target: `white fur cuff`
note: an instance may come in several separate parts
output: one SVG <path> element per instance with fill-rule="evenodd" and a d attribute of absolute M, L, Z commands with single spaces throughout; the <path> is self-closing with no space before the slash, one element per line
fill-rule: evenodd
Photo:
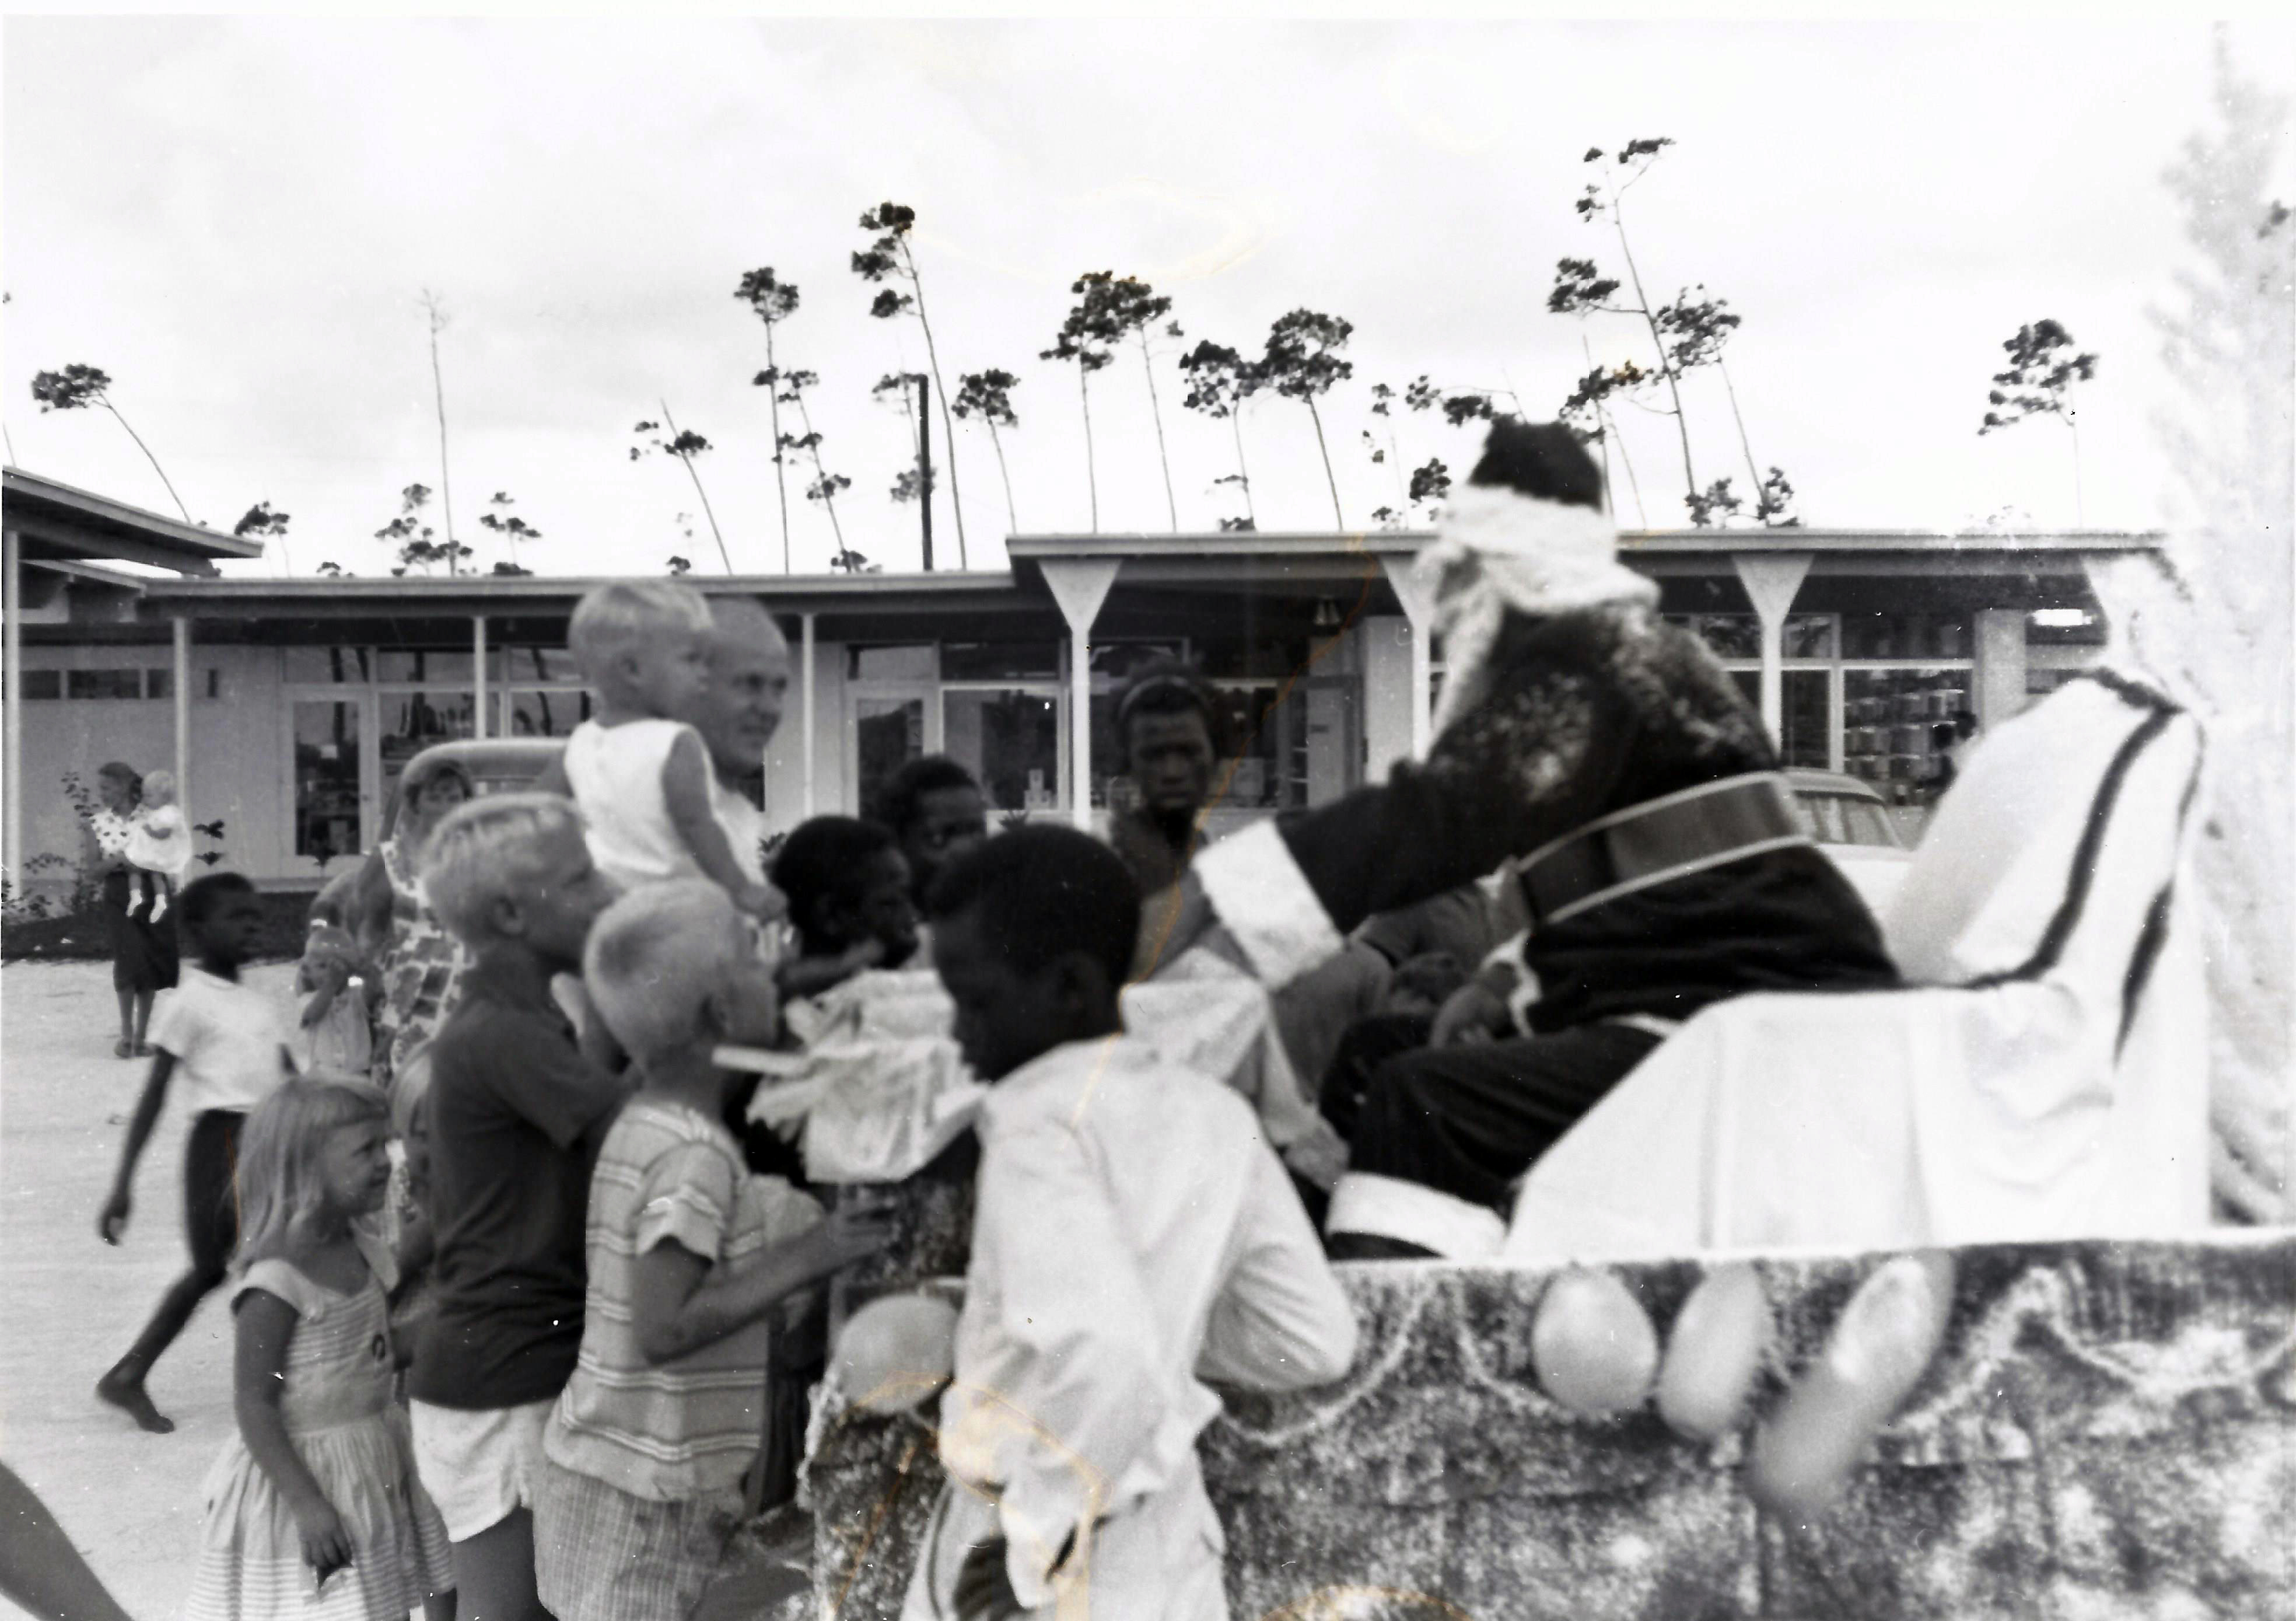
<path fill-rule="evenodd" d="M 1221 920 L 1243 950 L 1256 975 L 1273 992 L 1341 950 L 1345 942 L 1271 820 L 1250 826 L 1200 852 L 1191 868 Z"/>
<path fill-rule="evenodd" d="M 1390 1238 L 1411 1243 L 1450 1260 L 1483 1260 L 1497 1255 L 1506 1237 L 1506 1224 L 1496 1212 L 1423 1184 L 1367 1173 L 1349 1172 L 1341 1177 L 1332 1193 L 1325 1224 L 1327 1234 L 1353 1233 Z"/>

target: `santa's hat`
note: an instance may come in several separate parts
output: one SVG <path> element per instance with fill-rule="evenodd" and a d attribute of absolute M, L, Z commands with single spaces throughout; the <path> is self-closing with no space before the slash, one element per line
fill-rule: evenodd
<path fill-rule="evenodd" d="M 1446 638 L 1449 673 L 1435 721 L 1438 731 L 1481 695 L 1482 663 L 1506 612 L 1538 616 L 1611 604 L 1655 604 L 1657 586 L 1618 562 L 1616 526 L 1603 509 L 1601 474 L 1571 431 L 1560 423 L 1532 424 L 1505 416 L 1493 421 L 1482 457 L 1463 486 L 1454 492 L 1439 520 L 1437 541 L 1422 553 L 1415 569 L 1435 600 L 1435 632 Z"/>

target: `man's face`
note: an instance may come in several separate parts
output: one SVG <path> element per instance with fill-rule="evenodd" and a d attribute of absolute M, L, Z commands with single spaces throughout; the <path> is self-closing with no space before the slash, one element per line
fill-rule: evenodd
<path fill-rule="evenodd" d="M 782 719 L 791 679 L 791 662 L 786 642 L 770 621 L 761 616 L 721 621 L 708 640 L 709 679 L 698 693 L 690 712 L 680 716 L 699 731 L 718 771 L 732 777 L 750 776 L 759 769 Z"/>
<path fill-rule="evenodd" d="M 1139 714 L 1129 722 L 1129 773 L 1140 788 L 1144 809 L 1154 814 L 1193 813 L 1201 809 L 1210 794 L 1214 753 L 1203 716 L 1193 710 L 1176 712 Z"/>
<path fill-rule="evenodd" d="M 903 835 L 903 851 L 912 875 L 912 895 L 921 899 L 940 871 L 988 837 L 987 807 L 981 791 L 971 786 L 954 786 L 928 791 L 920 797 L 915 816 Z"/>
<path fill-rule="evenodd" d="M 1063 1041 L 1059 1003 L 1029 977 L 1018 975 L 999 954 L 991 953 L 975 911 L 970 909 L 941 920 L 935 928 L 935 968 L 955 1006 L 955 1035 L 965 1060 L 983 1080 L 994 1082 Z"/>
<path fill-rule="evenodd" d="M 570 824 L 545 835 L 515 899 L 525 941 L 547 964 L 570 970 L 578 967 L 591 925 L 617 895 L 615 884 L 594 866 L 580 830 Z"/>

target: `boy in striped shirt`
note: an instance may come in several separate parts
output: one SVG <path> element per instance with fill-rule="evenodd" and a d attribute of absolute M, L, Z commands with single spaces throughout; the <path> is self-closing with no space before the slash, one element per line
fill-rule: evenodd
<path fill-rule="evenodd" d="M 643 886 L 606 910 L 586 944 L 584 977 L 590 1000 L 643 1079 L 604 1139 L 592 1184 L 586 1226 L 587 1286 L 579 1361 L 547 1423 L 534 1514 L 537 1586 L 544 1607 L 560 1621 L 654 1621 L 691 1613 L 709 1584 L 742 1507 L 739 1484 L 758 1449 L 768 1337 L 775 1313 L 808 1286 L 885 1245 L 890 1212 L 865 1205 L 829 1216 L 780 1179 L 750 1177 L 720 1114 L 726 1077 L 710 1060 L 718 1043 L 755 1039 L 754 1010 L 772 1007 L 764 970 L 726 892 L 706 880 L 681 878 Z"/>

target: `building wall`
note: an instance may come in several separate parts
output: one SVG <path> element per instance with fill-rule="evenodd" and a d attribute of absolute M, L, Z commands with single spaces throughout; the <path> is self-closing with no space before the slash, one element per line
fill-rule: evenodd
<path fill-rule="evenodd" d="M 1365 618 L 1359 629 L 1363 678 L 1363 719 L 1365 746 L 1365 780 L 1383 783 L 1392 764 L 1408 758 L 1411 751 L 1411 628 L 1406 619 L 1398 615 Z"/>
<path fill-rule="evenodd" d="M 184 801 L 191 821 L 225 821 L 222 838 L 196 840 L 199 850 L 224 852 L 217 866 L 269 879 L 285 872 L 288 778 L 283 755 L 277 654 L 271 648 L 193 647 L 191 768 Z M 144 772 L 176 767 L 175 703 L 163 699 L 38 699 L 22 703 L 25 835 L 29 860 L 50 854 L 75 863 L 82 852 L 81 824 L 63 783 L 74 772 L 92 793 L 96 769 L 117 760 Z M 26 646 L 24 671 L 170 670 L 173 652 L 167 646 Z M 70 874 L 50 867 L 33 876 L 45 885 L 68 883 Z M 216 696 L 209 696 L 209 671 L 214 671 Z"/>

